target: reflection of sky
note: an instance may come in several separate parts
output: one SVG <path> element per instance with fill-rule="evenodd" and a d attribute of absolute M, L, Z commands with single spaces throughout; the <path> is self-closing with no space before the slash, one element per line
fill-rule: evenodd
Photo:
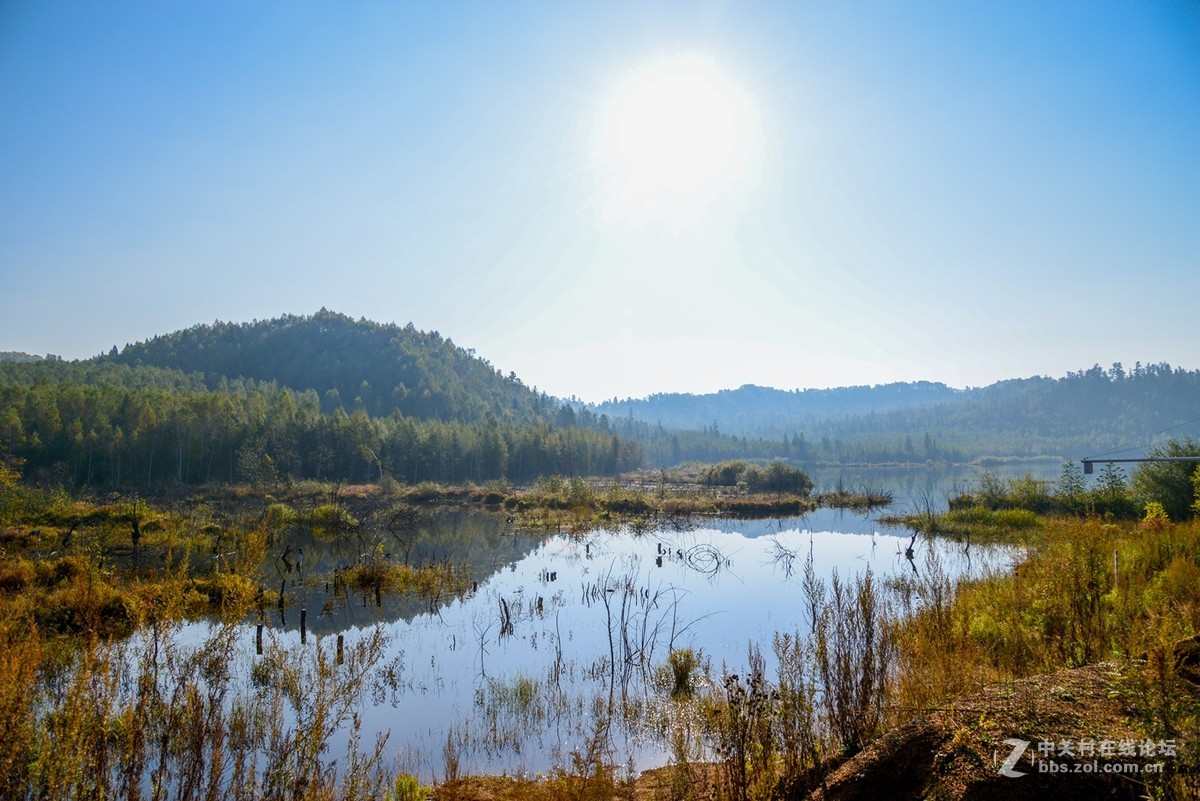
<path fill-rule="evenodd" d="M 830 509 L 831 513 L 779 521 L 713 521 L 691 531 L 595 532 L 581 538 L 554 535 L 524 557 L 500 569 L 480 584 L 477 592 L 431 613 L 384 623 L 393 638 L 388 659 L 402 654 L 404 688 L 396 701 L 367 708 L 363 713 L 364 732 L 390 730 L 389 747 L 404 769 L 417 771 L 426 779 L 443 774 L 442 751 L 449 727 L 470 741 L 459 748 L 464 773 L 549 769 L 581 741 L 577 733 L 586 699 L 608 691 L 607 672 L 587 679 L 588 668 L 602 667 L 609 654 L 608 619 L 601 598 L 607 588 L 614 619 L 625 600 L 633 638 L 652 644 L 650 663 L 662 664 L 671 645 L 701 648 L 718 675 L 724 663 L 736 672 L 745 664 L 747 643 L 758 642 L 771 665 L 771 641 L 775 632 L 807 631 L 802 588 L 804 561 L 811 549 L 816 575 L 827 582 L 833 570 L 845 577 L 871 569 L 878 578 L 912 571 L 902 554 L 910 539 L 895 532 L 882 532 L 868 517 Z M 525 739 L 521 752 L 488 757 L 477 738 L 489 726 L 477 706 L 478 692 L 486 693 L 489 679 L 510 683 L 522 675 L 548 688 L 559 641 L 565 668 L 561 685 L 573 699 L 576 718 L 553 714 L 540 725 L 513 720 L 507 723 Z M 949 573 L 977 572 L 1008 561 L 1007 552 L 973 547 L 969 566 L 958 544 L 916 542 L 918 568 L 927 549 L 936 548 Z M 632 752 L 639 768 L 662 763 L 667 758 L 657 745 L 630 745 L 622 733 L 614 737 L 620 763 Z M 506 602 L 513 624 L 512 636 L 500 637 L 501 598 Z M 779 554 L 793 554 L 790 576 Z M 298 643 L 298 633 L 289 629 L 280 636 Z M 351 628 L 346 638 L 361 636 L 362 629 Z M 254 647 L 251 628 L 245 648 Z"/>
<path fill-rule="evenodd" d="M 821 508 L 800 516 L 781 519 L 737 520 L 726 520 L 706 521 L 705 526 L 721 532 L 738 533 L 744 537 L 753 538 L 774 535 L 792 530 L 807 532 L 837 532 L 846 534 L 871 535 L 884 529 L 874 518 L 889 510 L 882 508 L 869 515 L 847 509 L 833 508 Z"/>

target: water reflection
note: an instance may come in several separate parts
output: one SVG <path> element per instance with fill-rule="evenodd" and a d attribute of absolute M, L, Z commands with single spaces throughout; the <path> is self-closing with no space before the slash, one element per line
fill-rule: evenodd
<path fill-rule="evenodd" d="M 947 505 L 947 499 L 977 486 L 980 475 L 986 470 L 1003 480 L 1021 477 L 1028 473 L 1036 480 L 1056 481 L 1062 474 L 1062 463 L 1056 460 L 1037 459 L 1027 461 L 1009 460 L 977 465 L 913 465 L 816 468 L 809 471 L 819 492 L 841 488 L 856 491 L 882 488 L 892 493 L 893 503 L 888 511 L 899 514 L 929 510 L 944 511 Z"/>
<path fill-rule="evenodd" d="M 439 509 L 420 514 L 404 527 L 365 527 L 342 535 L 316 536 L 310 528 L 295 528 L 283 535 L 263 566 L 274 607 L 266 610 L 277 629 L 298 630 L 303 611 L 308 633 L 329 634 L 378 622 L 409 620 L 421 614 L 437 613 L 440 604 L 416 595 L 354 591 L 339 585 L 334 574 L 339 570 L 380 559 L 387 563 L 417 567 L 441 564 L 460 565 L 473 579 L 473 586 L 477 590 L 480 579 L 517 564 L 542 544 L 544 536 L 515 530 L 504 515 L 478 511 Z"/>

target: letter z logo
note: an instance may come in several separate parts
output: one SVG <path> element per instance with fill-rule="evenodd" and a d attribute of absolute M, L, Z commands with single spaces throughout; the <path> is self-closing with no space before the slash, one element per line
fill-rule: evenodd
<path fill-rule="evenodd" d="M 1000 766 L 999 773 L 1004 776 L 1014 778 L 1026 775 L 1025 772 L 1014 770 L 1018 761 L 1030 744 L 1030 741 L 1013 738 L 1003 740 L 1003 743 L 1011 746 L 1013 750 Z"/>

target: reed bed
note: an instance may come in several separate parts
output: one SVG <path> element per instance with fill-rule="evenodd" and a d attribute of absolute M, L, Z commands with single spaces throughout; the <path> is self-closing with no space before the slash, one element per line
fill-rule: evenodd
<path fill-rule="evenodd" d="M 65 657 L 47 659 L 49 646 L 35 631 L 3 629 L 1 668 L 6 678 L 0 698 L 0 775 L 10 798 L 237 799 L 381 799 L 392 780 L 384 755 L 385 736 L 364 748 L 360 741 L 357 708 L 373 680 L 387 640 L 379 628 L 335 657 L 319 641 L 314 648 L 296 652 L 272 638 L 247 676 L 238 673 L 237 626 L 220 626 L 198 646 L 184 645 L 173 625 L 158 624 L 121 643 L 90 638 Z M 329 746 L 340 732 L 348 740 L 344 755 L 331 755 Z"/>

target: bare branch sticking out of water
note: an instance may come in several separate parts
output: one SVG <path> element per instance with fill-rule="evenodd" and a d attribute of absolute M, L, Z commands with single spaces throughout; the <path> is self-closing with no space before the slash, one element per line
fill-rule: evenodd
<path fill-rule="evenodd" d="M 711 579 L 715 579 L 720 572 L 729 568 L 731 561 L 721 550 L 710 544 L 703 543 L 691 547 L 683 552 L 683 561 L 685 565 Z"/>
<path fill-rule="evenodd" d="M 793 577 L 795 570 L 794 562 L 799 553 L 798 549 L 790 549 L 785 546 L 777 539 L 772 539 L 772 548 L 771 561 L 779 571 L 783 573 L 785 579 L 789 580 Z"/>

